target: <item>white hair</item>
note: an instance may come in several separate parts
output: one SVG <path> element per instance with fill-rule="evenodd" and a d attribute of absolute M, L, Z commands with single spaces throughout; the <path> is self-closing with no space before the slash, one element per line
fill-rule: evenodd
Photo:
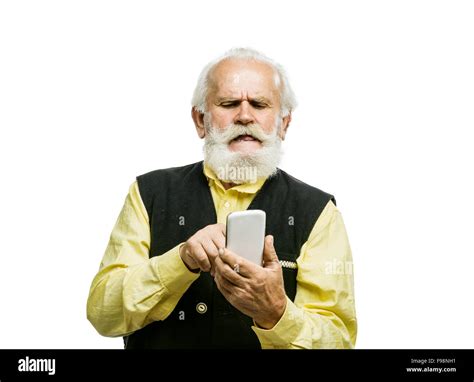
<path fill-rule="evenodd" d="M 207 132 L 203 149 L 206 165 L 210 167 L 221 181 L 228 183 L 240 184 L 247 183 L 254 183 L 259 179 L 270 177 L 276 173 L 278 164 L 280 163 L 283 152 L 280 138 L 278 132 L 281 124 L 281 120 L 275 121 L 275 127 L 272 132 L 268 134 L 257 124 L 240 125 L 232 123 L 223 130 L 213 127 L 208 114 L 205 114 L 204 121 Z M 241 135 L 251 135 L 256 138 L 261 142 L 261 147 L 253 153 L 244 153 L 237 151 L 231 151 L 228 146 L 231 141 Z"/>
<path fill-rule="evenodd" d="M 259 62 L 265 63 L 271 66 L 275 72 L 275 84 L 280 90 L 281 116 L 285 117 L 296 108 L 297 104 L 295 96 L 290 84 L 284 68 L 273 60 L 256 50 L 249 48 L 233 48 L 220 57 L 212 61 L 203 68 L 200 75 L 192 97 L 192 106 L 202 113 L 207 113 L 207 100 L 210 82 L 210 76 L 214 68 L 224 60 L 235 59 L 253 60 Z"/>

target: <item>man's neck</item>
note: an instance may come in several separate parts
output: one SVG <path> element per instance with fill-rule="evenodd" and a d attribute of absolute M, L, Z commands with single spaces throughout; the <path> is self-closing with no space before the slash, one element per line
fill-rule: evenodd
<path fill-rule="evenodd" d="M 228 183 L 221 181 L 221 183 L 225 189 L 226 190 L 227 190 L 237 185 L 233 183 Z"/>

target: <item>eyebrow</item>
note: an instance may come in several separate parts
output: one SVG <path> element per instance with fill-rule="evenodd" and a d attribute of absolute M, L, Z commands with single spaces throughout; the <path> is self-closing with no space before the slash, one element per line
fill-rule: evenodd
<path fill-rule="evenodd" d="M 264 103 L 270 105 L 272 104 L 270 100 L 265 97 L 261 96 L 260 97 L 250 98 L 248 100 L 249 103 Z M 226 97 L 218 97 L 216 101 L 216 103 L 233 102 L 242 102 L 242 98 Z"/>

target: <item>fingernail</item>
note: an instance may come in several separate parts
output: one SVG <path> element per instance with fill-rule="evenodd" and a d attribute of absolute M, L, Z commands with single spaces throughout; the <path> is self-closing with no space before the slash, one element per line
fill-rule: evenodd
<path fill-rule="evenodd" d="M 272 235 L 270 235 L 270 237 L 269 241 L 272 246 L 274 242 L 274 239 Z"/>

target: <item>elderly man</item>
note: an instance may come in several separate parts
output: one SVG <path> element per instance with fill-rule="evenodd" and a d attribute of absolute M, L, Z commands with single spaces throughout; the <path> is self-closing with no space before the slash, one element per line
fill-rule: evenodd
<path fill-rule="evenodd" d="M 357 329 L 354 302 L 351 253 L 343 221 L 332 196 L 292 177 L 277 167 L 281 156 L 281 143 L 285 138 L 295 104 L 294 96 L 283 68 L 259 52 L 248 49 L 233 49 L 204 68 L 198 81 L 193 98 L 192 117 L 199 137 L 204 139 L 204 161 L 182 167 L 158 170 L 138 177 L 132 185 L 112 234 L 98 273 L 92 282 L 87 308 L 88 318 L 100 334 L 107 336 L 124 336 L 126 348 L 352 348 L 355 343 Z M 254 264 L 225 248 L 225 221 L 231 211 L 261 208 L 267 216 L 263 266 Z"/>

